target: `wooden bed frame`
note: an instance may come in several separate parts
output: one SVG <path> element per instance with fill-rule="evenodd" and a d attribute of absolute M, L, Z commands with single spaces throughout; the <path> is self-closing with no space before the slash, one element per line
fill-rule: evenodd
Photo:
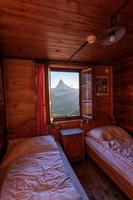
<path fill-rule="evenodd" d="M 10 139 L 18 138 L 23 137 L 30 137 L 39 136 L 38 134 L 37 136 L 36 125 L 36 121 L 35 119 L 32 119 L 25 121 L 20 124 L 15 128 L 13 129 L 15 130 L 9 130 L 7 138 Z M 89 200 L 89 199 L 80 183 L 75 173 L 69 163 L 59 143 L 59 142 L 56 141 L 60 153 L 64 164 L 64 168 L 65 167 L 67 172 L 69 175 L 69 176 L 75 187 L 81 196 L 82 198 L 82 200 Z"/>
<path fill-rule="evenodd" d="M 117 172 L 107 161 L 106 159 L 99 154 L 96 153 L 91 146 L 86 144 L 86 151 L 87 155 L 89 155 L 99 166 L 109 177 L 110 175 L 110 177 L 118 186 L 123 192 L 127 194 L 128 197 L 132 200 L 133 198 L 133 188 L 129 187 L 126 182 L 124 178 L 119 174 Z"/>

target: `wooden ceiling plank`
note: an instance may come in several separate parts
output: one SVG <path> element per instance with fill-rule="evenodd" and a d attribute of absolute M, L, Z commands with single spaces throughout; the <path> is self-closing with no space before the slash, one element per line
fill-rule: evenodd
<path fill-rule="evenodd" d="M 12 30 L 13 28 L 13 30 L 17 29 L 21 32 L 22 31 L 27 31 L 34 32 L 32 31 L 41 32 L 47 32 L 47 31 L 51 32 L 64 34 L 78 36 L 84 36 L 82 35 L 88 36 L 86 35 L 93 33 L 91 32 L 96 32 L 97 34 L 97 29 L 95 28 L 97 27 L 89 26 L 88 31 L 85 26 L 81 24 L 80 25 L 78 28 L 80 30 L 77 30 L 73 27 L 72 29 L 68 27 L 66 27 L 64 23 L 61 28 L 61 25 L 60 28 L 57 24 L 53 25 L 51 24 L 53 23 L 45 24 L 39 23 L 39 24 L 36 22 L 32 22 L 32 24 L 29 20 L 23 19 L 21 21 L 15 17 L 16 18 L 13 18 L 9 16 L 4 16 L 0 22 L 0 25 L 7 28 L 7 29 Z M 99 28 L 98 30 L 102 32 L 104 30 Z M 49 23 L 49 20 L 48 21 Z"/>
<path fill-rule="evenodd" d="M 30 23 L 43 24 L 45 27 L 45 24 L 49 25 L 50 24 L 54 26 L 63 27 L 64 27 L 71 30 L 72 29 L 74 29 L 78 31 L 89 31 L 90 27 L 92 27 L 96 29 L 102 29 L 102 30 L 106 28 L 108 24 L 108 22 L 106 23 L 107 25 L 100 23 L 100 20 L 98 21 L 90 19 L 86 19 L 86 23 L 85 21 L 81 23 L 80 21 L 69 20 L 61 18 L 60 19 L 55 16 L 51 16 L 47 15 L 42 17 L 41 15 L 41 17 L 37 15 L 31 15 L 27 13 L 26 15 L 21 14 L 18 12 L 17 14 L 16 12 L 12 10 L 12 11 L 5 9 L 7 10 L 3 10 L 0 12 L 1 20 L 4 20 L 4 17 L 9 17 L 15 20 L 15 19 L 19 19 L 21 23 L 21 21 L 29 21 Z M 94 25 L 95 23 L 95 27 Z"/>
<path fill-rule="evenodd" d="M 86 4 L 77 2 L 69 2 L 66 0 L 54 0 L 54 4 L 52 1 L 47 0 L 43 1 L 44 0 L 32 1 L 24 1 L 10 0 L 6 0 L 6 4 L 5 5 L 5 0 L 3 1 L 1 0 L 0 5 L 0 6 L 5 7 L 11 6 L 14 10 L 15 7 L 24 12 L 25 11 L 30 11 L 31 8 L 39 9 L 40 12 L 43 9 L 57 10 L 59 14 L 59 12 L 63 12 L 67 14 L 82 14 L 80 15 L 89 17 L 92 12 L 93 17 L 96 12 L 98 11 L 101 16 L 99 17 L 102 17 L 102 15 L 107 15 L 108 17 L 108 13 L 111 14 L 113 13 L 109 13 L 109 11 L 105 9 L 103 9 L 99 6 L 100 7 L 96 6 L 98 7 L 91 5 L 87 6 Z"/>
<path fill-rule="evenodd" d="M 0 0 L 0 16 L 1 20 L 0 25 L 0 47 L 3 51 L 0 52 L 2 56 L 7 56 L 31 58 L 39 58 L 63 60 L 67 60 L 76 49 L 85 41 L 88 34 L 93 33 L 98 35 L 108 28 L 109 23 L 112 12 L 120 2 L 120 0 L 113 0 L 109 2 L 105 0 L 92 0 L 88 1 L 82 0 L 57 0 L 53 1 L 43 0 L 33 0 L 29 1 L 25 0 L 20 1 L 16 0 Z M 111 63 L 117 62 L 122 58 L 124 59 L 132 55 L 133 47 L 133 29 L 132 22 L 133 12 L 131 13 L 132 9 L 128 6 L 125 13 L 124 11 L 118 18 L 119 24 L 125 24 L 126 26 L 127 33 L 123 39 L 115 45 L 105 48 L 95 44 L 93 47 L 86 47 L 73 58 L 73 60 L 80 61 L 95 61 L 103 63 Z"/>

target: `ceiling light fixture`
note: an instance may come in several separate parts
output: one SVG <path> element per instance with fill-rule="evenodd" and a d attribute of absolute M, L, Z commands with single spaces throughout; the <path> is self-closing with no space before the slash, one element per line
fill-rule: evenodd
<path fill-rule="evenodd" d="M 109 34 L 109 42 L 114 42 L 115 40 L 115 31 L 111 31 Z"/>
<path fill-rule="evenodd" d="M 115 40 L 115 35 L 111 35 L 109 39 L 110 42 L 114 42 Z"/>
<path fill-rule="evenodd" d="M 87 38 L 88 43 L 90 44 L 94 44 L 96 41 L 96 36 L 94 35 L 89 35 Z"/>
<path fill-rule="evenodd" d="M 72 60 L 72 58 L 88 44 L 92 45 L 92 44 L 96 43 L 101 45 L 102 46 L 110 46 L 115 44 L 122 39 L 126 32 L 126 31 L 125 27 L 118 24 L 118 22 L 117 17 L 121 10 L 125 8 L 126 6 L 130 1 L 131 0 L 122 0 L 122 2 L 115 10 L 112 15 L 110 19 L 110 24 L 109 29 L 106 30 L 96 38 L 96 36 L 92 34 L 93 35 L 89 35 L 84 43 L 69 57 L 68 61 Z"/>

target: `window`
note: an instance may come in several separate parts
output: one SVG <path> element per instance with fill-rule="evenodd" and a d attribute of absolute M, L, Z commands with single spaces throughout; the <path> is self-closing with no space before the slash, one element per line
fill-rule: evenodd
<path fill-rule="evenodd" d="M 88 68 L 84 70 L 78 71 L 66 70 L 62 71 L 59 69 L 51 68 L 49 74 L 49 90 L 50 110 L 50 116 L 51 120 L 56 120 L 81 117 L 81 116 L 86 117 L 92 117 L 92 110 L 93 112 L 92 105 L 92 68 Z"/>
<path fill-rule="evenodd" d="M 51 95 L 50 93 L 51 99 L 51 117 L 53 118 L 72 117 L 76 116 L 80 116 L 80 107 L 79 88 L 79 72 L 75 72 L 51 71 L 50 74 L 51 84 L 50 82 L 51 88 Z"/>
<path fill-rule="evenodd" d="M 82 71 L 82 115 L 83 117 L 87 117 L 91 118 L 92 116 L 93 109 L 92 108 L 92 68 L 88 68 L 90 69 L 86 69 Z"/>

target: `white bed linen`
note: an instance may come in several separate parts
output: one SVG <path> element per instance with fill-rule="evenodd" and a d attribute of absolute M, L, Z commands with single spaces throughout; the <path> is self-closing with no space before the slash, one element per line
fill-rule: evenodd
<path fill-rule="evenodd" d="M 13 158 L 9 163 L 7 172 L 6 170 L 6 175 L 4 179 L 0 195 L 0 200 L 31 200 L 29 199 L 36 200 L 80 200 L 81 197 L 75 188 L 65 168 L 58 149 L 57 150 L 45 151 L 47 152 L 28 153 L 24 155 L 23 156 L 21 151 L 21 158 L 18 151 L 18 156 Z M 7 169 L 7 165 L 3 166 L 2 170 Z"/>
<path fill-rule="evenodd" d="M 38 153 L 43 152 L 54 151 L 58 150 L 57 144 L 56 143 L 53 137 L 49 135 L 45 136 L 43 136 L 31 137 L 15 139 L 10 140 L 9 139 L 7 152 L 4 158 L 0 167 L 0 169 L 7 168 L 9 167 L 13 160 L 14 160 L 25 155 L 33 153 Z"/>
<path fill-rule="evenodd" d="M 117 172 L 117 173 L 124 177 L 125 181 L 126 179 L 127 181 L 132 188 L 133 186 L 133 168 L 128 165 L 124 162 L 113 155 L 109 150 L 105 148 L 99 143 L 90 137 L 88 136 L 87 135 L 85 140 L 87 145 L 89 145 L 93 150 L 95 152 L 103 159 L 107 161 L 109 165 L 110 164 Z"/>
<path fill-rule="evenodd" d="M 126 164 L 131 166 L 133 169 L 133 139 L 114 139 L 116 140 L 106 141 L 101 141 L 100 143 L 103 147 L 107 149 L 119 159 L 126 163 Z"/>

